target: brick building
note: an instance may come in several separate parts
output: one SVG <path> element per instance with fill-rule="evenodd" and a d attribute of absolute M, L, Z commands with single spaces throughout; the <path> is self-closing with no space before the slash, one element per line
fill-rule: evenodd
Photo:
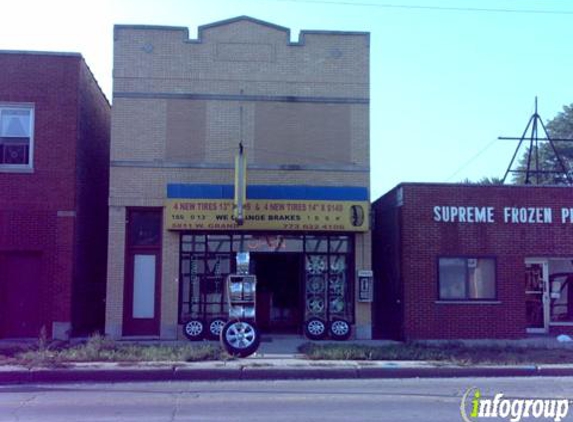
<path fill-rule="evenodd" d="M 235 254 L 242 249 L 251 251 L 251 270 L 258 276 L 257 323 L 265 331 L 301 333 L 310 319 L 326 326 L 336 319 L 347 321 L 358 338 L 371 337 L 371 305 L 360 301 L 355 290 L 356 270 L 370 270 L 369 197 L 369 33 L 304 31 L 294 43 L 288 29 L 245 16 L 199 27 L 197 39 L 190 39 L 187 28 L 116 25 L 114 37 L 114 80 L 111 157 L 110 220 L 106 331 L 111 337 L 144 337 L 172 339 L 182 335 L 182 324 L 195 320 L 197 339 L 212 334 L 207 327 L 225 318 L 227 311 L 222 289 L 227 275 L 235 270 Z M 241 142 L 247 157 L 247 196 L 244 225 L 238 226 L 232 218 L 234 188 L 234 161 Z"/>
<path fill-rule="evenodd" d="M 573 194 L 570 187 L 421 184 L 401 184 L 374 203 L 376 227 L 373 232 L 373 257 L 376 284 L 375 333 L 376 337 L 404 339 L 520 338 L 532 333 L 573 334 L 573 283 L 573 251 Z"/>
<path fill-rule="evenodd" d="M 71 328 L 76 335 L 103 328 L 106 255 L 107 208 L 109 153 L 110 106 L 80 54 L 1 51 L 0 56 L 0 310 L 0 338 L 37 337 L 44 326 L 48 336 L 63 338 L 69 336 Z"/>

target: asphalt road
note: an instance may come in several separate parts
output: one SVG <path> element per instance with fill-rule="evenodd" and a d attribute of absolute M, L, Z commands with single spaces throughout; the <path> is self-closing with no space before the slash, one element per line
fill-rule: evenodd
<path fill-rule="evenodd" d="M 324 422 L 347 421 L 365 422 L 370 421 L 408 422 L 413 421 L 461 421 L 460 404 L 464 393 L 471 387 L 478 387 L 484 396 L 502 393 L 507 397 L 520 398 L 573 398 L 573 378 L 527 378 L 520 378 L 341 380 L 303 381 L 170 382 L 150 383 L 18 385 L 0 386 L 0 421 L 45 422 L 61 422 L 76 421 L 87 422 L 128 421 L 147 422 L 204 421 L 247 422 L 318 421 Z M 570 415 L 562 420 L 573 420 L 573 404 Z M 509 420 L 488 418 L 488 421 Z"/>

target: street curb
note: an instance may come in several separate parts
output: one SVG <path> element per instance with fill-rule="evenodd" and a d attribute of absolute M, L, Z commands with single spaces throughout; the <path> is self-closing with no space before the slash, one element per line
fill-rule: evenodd
<path fill-rule="evenodd" d="M 286 367 L 280 368 L 267 368 L 245 367 L 242 371 L 242 380 L 263 380 L 280 379 L 282 380 L 297 379 L 354 379 L 359 378 L 358 373 L 358 369 L 350 367 L 348 368 L 320 368 L 316 367 L 300 368 L 290 368 Z"/>
<path fill-rule="evenodd" d="M 445 378 L 468 377 L 518 377 L 541 376 L 573 376 L 573 367 L 514 366 L 502 367 L 370 367 L 363 366 L 349 367 L 259 367 L 241 366 L 233 368 L 194 368 L 173 366 L 164 368 L 88 369 L 43 369 L 0 371 L 0 384 L 69 383 L 92 382 L 96 383 L 113 382 L 193 381 L 291 380 L 342 379 L 386 379 L 409 378 Z"/>
<path fill-rule="evenodd" d="M 525 367 L 522 366 L 518 367 L 432 367 L 410 368 L 360 368 L 359 373 L 359 378 L 439 378 L 484 377 L 514 377 L 537 376 L 539 375 L 535 366 L 529 366 Z"/>
<path fill-rule="evenodd" d="M 197 368 L 175 367 L 173 371 L 173 381 L 214 381 L 237 380 L 241 380 L 241 368 Z"/>

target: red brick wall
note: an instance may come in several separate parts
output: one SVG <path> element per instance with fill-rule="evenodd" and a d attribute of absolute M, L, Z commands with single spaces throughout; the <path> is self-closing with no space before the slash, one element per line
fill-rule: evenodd
<path fill-rule="evenodd" d="M 501 186 L 420 184 L 406 184 L 399 187 L 403 193 L 403 206 L 399 208 L 401 216 L 401 267 L 404 298 L 404 319 L 403 336 L 408 339 L 505 338 L 526 337 L 524 277 L 525 259 L 537 257 L 573 257 L 573 224 L 561 224 L 560 208 L 573 207 L 573 189 L 566 187 Z M 496 257 L 497 303 L 482 304 L 468 303 L 438 303 L 438 257 Z M 448 206 L 495 207 L 495 223 L 434 222 L 433 206 Z M 531 223 L 504 223 L 503 218 L 503 207 L 551 207 L 553 211 L 553 224 Z"/>
<path fill-rule="evenodd" d="M 79 126 L 76 166 L 76 193 L 77 203 L 76 238 L 73 300 L 72 304 L 74 327 L 74 334 L 87 335 L 104 328 L 106 271 L 107 265 L 108 202 L 109 186 L 110 124 L 111 107 L 84 61 L 80 65 L 78 122 Z"/>
<path fill-rule="evenodd" d="M 42 278 L 38 282 L 38 289 L 42 290 L 43 308 L 38 310 L 42 322 L 50 335 L 53 321 L 71 322 L 72 318 L 72 286 L 78 242 L 76 233 L 79 222 L 78 183 L 83 185 L 84 174 L 77 158 L 81 155 L 77 147 L 83 132 L 82 126 L 93 108 L 86 108 L 87 114 L 83 116 L 79 113 L 83 101 L 80 87 L 85 81 L 81 79 L 83 60 L 80 55 L 9 53 L 0 53 L 0 103 L 33 103 L 35 115 L 34 146 L 34 169 L 32 173 L 0 172 L 0 253 L 10 251 L 38 251 L 41 255 Z M 94 120 L 90 125 L 109 127 L 109 108 L 99 113 L 107 113 L 107 119 Z M 94 222 L 100 231 L 106 229 L 106 212 L 102 212 L 104 223 Z M 107 155 L 99 159 L 93 157 L 100 167 L 105 163 L 107 169 Z M 98 188 L 97 198 L 101 199 L 103 189 L 107 189 L 107 181 Z M 107 178 L 106 171 L 97 171 L 97 177 Z M 85 182 L 90 184 L 94 177 L 87 177 Z M 87 101 L 95 101 L 92 94 Z M 90 151 L 96 155 L 102 152 Z"/>
<path fill-rule="evenodd" d="M 399 339 L 403 339 L 403 296 L 401 268 L 401 235 L 400 229 L 401 214 L 397 205 L 397 191 L 395 190 L 377 202 L 374 212 L 374 217 L 372 263 L 375 275 L 374 282 L 373 333 L 374 337 Z"/>
<path fill-rule="evenodd" d="M 75 142 L 77 133 L 77 92 L 80 56 L 37 55 L 31 54 L 0 54 L 0 102 L 23 102 L 35 104 L 34 174 L 0 173 L 0 192 L 4 192 L 0 199 L 0 207 L 51 209 L 73 209 L 74 201 Z"/>

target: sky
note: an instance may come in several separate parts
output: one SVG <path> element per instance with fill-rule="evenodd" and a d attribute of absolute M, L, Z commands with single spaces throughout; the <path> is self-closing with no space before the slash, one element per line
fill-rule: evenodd
<path fill-rule="evenodd" d="M 196 37 L 198 26 L 242 15 L 246 15 L 291 29 L 291 38 L 296 41 L 300 30 L 366 31 L 371 33 L 370 101 L 371 197 L 375 199 L 402 182 L 454 182 L 504 176 L 518 142 L 498 140 L 499 136 L 520 137 L 534 109 L 534 98 L 539 97 L 539 113 L 546 123 L 573 101 L 573 0 L 158 0 L 17 0 L 3 3 L 0 9 L 0 49 L 73 52 L 82 54 L 108 98 L 112 98 L 113 24 L 145 24 L 189 27 L 191 39 Z"/>

